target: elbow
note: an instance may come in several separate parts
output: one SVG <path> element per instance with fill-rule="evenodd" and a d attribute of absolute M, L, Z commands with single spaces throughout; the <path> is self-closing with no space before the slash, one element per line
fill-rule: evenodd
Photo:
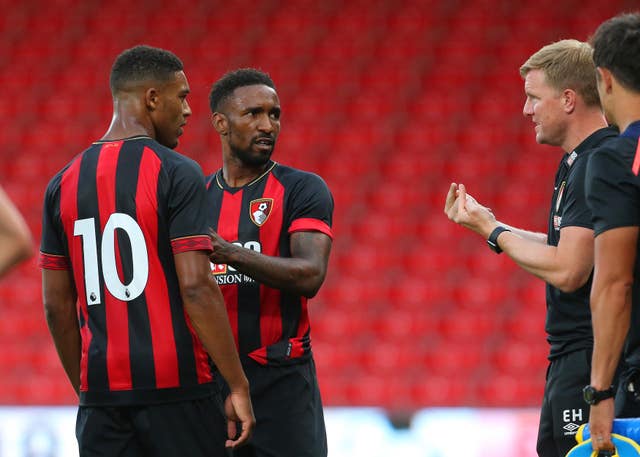
<path fill-rule="evenodd" d="M 565 274 L 558 282 L 555 286 L 560 290 L 565 293 L 570 293 L 574 292 L 585 285 L 589 279 L 591 272 L 586 273 L 580 272 L 570 271 Z"/>
<path fill-rule="evenodd" d="M 306 298 L 310 299 L 316 296 L 320 289 L 324 281 L 325 276 L 324 272 L 319 272 L 306 280 L 303 285 L 299 288 L 298 292 Z"/>
<path fill-rule="evenodd" d="M 22 242 L 19 251 L 19 257 L 20 261 L 25 261 L 29 259 L 35 255 L 35 248 L 33 243 L 31 237 L 26 237 Z"/>

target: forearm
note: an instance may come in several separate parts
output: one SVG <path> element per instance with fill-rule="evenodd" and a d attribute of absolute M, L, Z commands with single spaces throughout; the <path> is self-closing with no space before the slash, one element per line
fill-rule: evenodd
<path fill-rule="evenodd" d="M 228 265 L 257 281 L 270 287 L 305 296 L 310 298 L 316 294 L 324 279 L 324 272 L 311 261 L 300 258 L 286 258 L 267 256 L 251 250 L 235 246 L 229 257 Z"/>
<path fill-rule="evenodd" d="M 513 227 L 501 222 L 497 222 L 497 224 L 505 227 L 509 229 L 513 233 L 517 235 L 526 240 L 546 245 L 547 243 L 547 235 L 543 233 L 537 232 L 533 232 Z"/>
<path fill-rule="evenodd" d="M 75 312 L 70 311 L 75 308 L 75 303 L 70 303 L 65 306 L 57 306 L 45 303 L 45 310 L 46 320 L 58 354 L 64 369 L 76 393 L 79 393 L 80 383 L 81 340 L 78 321 Z"/>
<path fill-rule="evenodd" d="M 591 298 L 591 305 L 594 339 L 594 348 L 592 361 L 591 384 L 599 390 L 608 388 L 611 384 L 618 365 L 630 324 L 631 306 L 631 285 L 618 282 L 607 285 L 594 284 Z"/>
<path fill-rule="evenodd" d="M 576 283 L 582 282 L 571 277 L 573 265 L 567 264 L 560 259 L 558 253 L 558 249 L 556 246 L 542 245 L 538 242 L 523 238 L 519 234 L 511 232 L 503 232 L 498 239 L 499 246 L 516 264 L 526 271 L 538 277 L 544 281 L 564 291 L 576 290 Z M 588 278 L 587 274 L 584 279 Z"/>
<path fill-rule="evenodd" d="M 212 276 L 207 282 L 195 287 L 190 287 L 183 290 L 183 298 L 185 310 L 191 321 L 194 329 L 201 342 L 232 391 L 248 389 L 248 383 L 240 362 L 224 304 L 223 298 Z"/>

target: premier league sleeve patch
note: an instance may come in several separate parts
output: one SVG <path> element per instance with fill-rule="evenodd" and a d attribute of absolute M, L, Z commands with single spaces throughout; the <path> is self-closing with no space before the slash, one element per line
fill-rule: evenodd
<path fill-rule="evenodd" d="M 273 206 L 273 198 L 259 198 L 251 201 L 249 207 L 250 214 L 250 218 L 253 223 L 259 227 L 263 225 L 266 221 L 271 213 Z"/>

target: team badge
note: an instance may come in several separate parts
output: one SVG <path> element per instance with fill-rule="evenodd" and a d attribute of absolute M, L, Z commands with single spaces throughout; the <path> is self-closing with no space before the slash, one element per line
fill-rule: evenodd
<path fill-rule="evenodd" d="M 262 198 L 251 201 L 249 209 L 250 213 L 250 217 L 253 223 L 260 227 L 265 223 L 269 216 L 271 212 L 273 205 L 273 198 Z"/>

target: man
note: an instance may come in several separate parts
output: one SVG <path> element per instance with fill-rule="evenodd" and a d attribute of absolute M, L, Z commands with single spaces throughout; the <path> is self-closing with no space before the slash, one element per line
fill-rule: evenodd
<path fill-rule="evenodd" d="M 621 132 L 620 137 L 592 156 L 588 164 L 586 182 L 588 203 L 593 213 L 595 236 L 595 269 L 591 301 L 594 335 L 594 349 L 590 385 L 584 389 L 599 401 L 591 407 L 590 428 L 594 450 L 612 449 L 611 431 L 614 414 L 619 417 L 631 417 L 640 415 L 640 285 L 636 278 L 640 269 L 640 257 L 638 253 L 638 234 L 640 223 L 640 180 L 638 176 L 640 169 L 639 141 L 640 133 L 640 13 L 616 16 L 600 25 L 592 39 L 599 95 L 608 121 L 618 126 Z M 625 369 L 621 376 L 614 402 L 611 386 L 616 367 L 626 338 L 624 353 Z"/>
<path fill-rule="evenodd" d="M 593 336 L 589 308 L 589 294 L 593 264 L 593 231 L 584 193 L 584 177 L 587 158 L 594 149 L 611 140 L 616 134 L 615 129 L 608 129 L 599 104 L 590 45 L 574 40 L 563 40 L 544 47 L 530 57 L 519 70 L 523 78 L 526 97 L 523 114 L 535 124 L 536 142 L 558 146 L 564 151 L 556 177 L 547 234 L 528 232 L 497 221 L 492 212 L 467 195 L 464 185 L 452 184 L 446 199 L 445 211 L 450 219 L 482 235 L 496 253 L 504 252 L 522 268 L 547 282 L 546 300 L 547 304 L 546 328 L 550 349 L 548 369 L 539 427 L 537 449 L 540 457 L 563 456 L 576 444 L 574 437 L 577 426 L 587 421 L 588 409 L 582 398 L 582 388 L 589 375 Z"/>
<path fill-rule="evenodd" d="M 22 216 L 8 196 L 0 186 L 0 277 L 7 273 L 11 268 L 23 261 L 33 256 L 34 250 L 33 241 L 28 227 Z"/>
<path fill-rule="evenodd" d="M 324 281 L 332 242 L 332 221 L 333 199 L 324 181 L 316 175 L 281 165 L 270 159 L 280 131 L 280 104 L 274 83 L 267 74 L 253 69 L 242 69 L 227 74 L 214 84 L 210 94 L 211 120 L 222 142 L 222 168 L 207 180 L 209 201 L 213 205 L 209 223 L 215 230 L 211 235 L 213 272 L 222 290 L 243 366 L 251 385 L 251 395 L 258 425 L 248 446 L 234 452 L 234 456 L 327 456 L 327 448 L 324 418 L 311 347 L 307 299 L 315 296 Z"/>
<path fill-rule="evenodd" d="M 123 52 L 114 62 L 109 79 L 115 107 L 112 122 L 105 136 L 76 157 L 50 181 L 45 197 L 40 264 L 43 270 L 43 297 L 48 324 L 65 371 L 80 399 L 76 431 L 81 456 L 223 456 L 226 446 L 239 446 L 249 438 L 254 422 L 248 387 L 233 341 L 221 293 L 211 278 L 208 257 L 211 247 L 205 215 L 206 191 L 202 171 L 193 161 L 173 151 L 191 110 L 186 100 L 189 88 L 180 59 L 168 51 L 139 45 Z M 236 420 L 242 423 L 240 438 L 225 440 L 225 423 L 208 354 L 231 387 L 226 404 L 230 435 L 235 435 Z"/>

